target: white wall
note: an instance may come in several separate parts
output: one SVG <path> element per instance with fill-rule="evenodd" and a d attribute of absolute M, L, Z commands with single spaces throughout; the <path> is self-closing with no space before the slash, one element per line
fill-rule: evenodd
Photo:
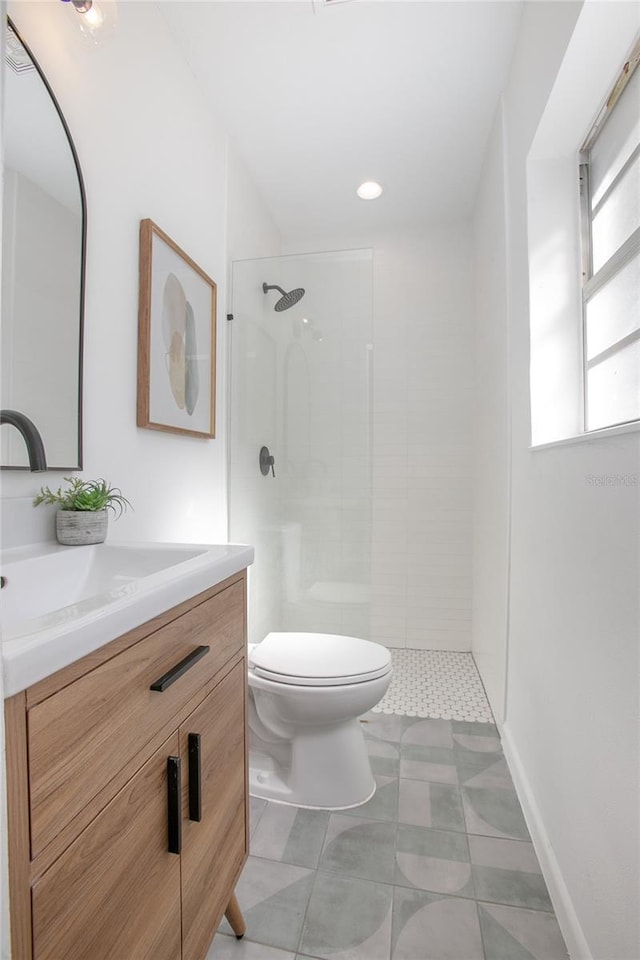
<path fill-rule="evenodd" d="M 8 11 L 50 81 L 71 130 L 85 179 L 88 211 L 84 394 L 85 477 L 103 476 L 120 486 L 136 508 L 113 527 L 110 536 L 118 538 L 201 542 L 225 540 L 227 525 L 225 498 L 227 242 L 231 255 L 241 257 L 276 252 L 277 234 L 252 184 L 228 147 L 226 136 L 173 44 L 168 28 L 154 3 L 119 3 L 117 28 L 105 46 L 93 47 L 78 33 L 71 4 L 9 2 Z M 148 216 L 167 232 L 218 284 L 218 376 L 216 440 L 204 441 L 136 428 L 138 253 L 139 220 Z M 59 485 L 62 475 L 24 473 L 2 474 L 2 513 L 14 502 L 23 508 L 42 483 Z M 2 913 L 2 959 L 9 958 L 7 912 Z M 6 887 L 3 883 L 3 911 L 7 906 Z"/>
<path fill-rule="evenodd" d="M 224 358 L 226 281 L 226 135 L 214 120 L 191 74 L 174 47 L 169 31 L 153 4 L 119 3 L 117 28 L 103 46 L 92 46 L 78 31 L 71 4 L 9 2 L 8 13 L 38 59 L 57 96 L 72 133 L 85 180 L 88 211 L 84 392 L 84 475 L 103 476 L 120 487 L 136 508 L 112 527 L 111 537 L 207 542 L 225 538 L 226 522 L 223 494 L 225 423 L 223 376 L 218 379 L 217 437 L 212 442 L 136 428 L 138 253 L 139 219 L 150 217 L 218 283 L 218 355 Z M 2 496 L 30 495 L 43 482 L 60 483 L 60 475 L 4 475 Z"/>
<path fill-rule="evenodd" d="M 640 956 L 638 928 L 638 681 L 640 502 L 640 449 L 639 434 L 588 440 L 531 451 L 526 157 L 578 16 L 598 7 L 603 15 L 598 39 L 607 49 L 614 33 L 606 27 L 625 17 L 637 17 L 638 5 L 619 3 L 577 3 L 528 3 L 504 99 L 506 203 L 506 227 L 502 230 L 499 217 L 478 216 L 477 248 L 506 243 L 508 326 L 498 344 L 500 352 L 509 351 L 511 510 L 511 569 L 508 599 L 499 581 L 493 587 L 498 608 L 509 607 L 509 651 L 504 744 L 572 959 L 627 960 Z M 481 290 L 481 336 L 488 337 L 490 318 L 504 310 L 505 291 L 499 287 Z M 500 157 L 496 151 L 485 167 L 482 198 L 499 175 Z M 493 436 L 502 465 L 509 463 L 509 442 L 500 421 Z M 478 499 L 479 523 L 485 522 L 494 507 L 491 496 Z M 494 403 L 494 389 L 483 389 L 478 399 L 485 416 Z M 629 27 L 629 48 L 635 31 Z"/>
<path fill-rule="evenodd" d="M 469 650 L 471 641 L 471 609 L 472 493 L 474 365 L 473 245 L 471 224 L 461 223 L 374 233 L 366 230 L 354 237 L 302 239 L 287 244 L 290 250 L 371 247 L 374 253 L 372 567 L 371 638 L 392 647 Z"/>
<path fill-rule="evenodd" d="M 465 223 L 400 232 L 377 239 L 374 245 L 374 394 L 373 527 L 373 590 L 372 637 L 393 646 L 423 649 L 468 650 L 470 646 L 472 529 L 471 524 L 472 489 L 474 365 L 473 348 L 473 267 L 471 227 Z"/>
<path fill-rule="evenodd" d="M 275 256 L 280 252 L 281 238 L 268 209 L 236 152 L 232 150 L 230 162 L 228 166 L 227 193 L 227 234 L 229 283 L 231 279 L 231 268 L 234 260 Z"/>
<path fill-rule="evenodd" d="M 507 659 L 509 531 L 509 401 L 507 277 L 508 261 L 505 231 L 505 191 L 503 107 L 501 102 L 497 111 L 485 156 L 474 221 L 476 302 L 476 325 L 475 348 L 477 403 L 475 410 L 474 506 L 472 651 L 497 723 L 501 724 L 504 718 Z"/>

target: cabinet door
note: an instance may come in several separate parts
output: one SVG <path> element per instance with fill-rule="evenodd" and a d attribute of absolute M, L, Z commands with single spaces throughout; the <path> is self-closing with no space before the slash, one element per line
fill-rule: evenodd
<path fill-rule="evenodd" d="M 34 960 L 156 960 L 181 960 L 180 880 L 180 857 L 168 852 L 168 812 L 167 757 L 179 755 L 179 736 L 175 732 L 34 885 L 32 892 L 33 912 Z"/>
<path fill-rule="evenodd" d="M 247 855 L 246 811 L 245 725 L 246 707 L 246 667 L 244 659 L 231 670 L 179 729 L 183 776 L 182 917 L 183 927 L 183 960 L 201 960 L 205 957 L 222 915 L 233 892 L 233 887 Z M 197 817 L 198 769 L 200 780 L 200 820 L 189 819 L 190 814 Z M 189 751 L 190 734 L 192 747 L 190 764 Z M 195 748 L 199 737 L 199 758 Z"/>
<path fill-rule="evenodd" d="M 243 646 L 244 585 L 239 581 L 71 683 L 29 710 L 28 719 L 32 854 L 34 858 L 88 805 L 178 712 Z M 200 645 L 210 646 L 209 652 L 192 666 L 179 680 L 161 693 L 150 689 L 150 685 Z M 167 735 L 178 726 L 177 722 L 167 728 Z"/>

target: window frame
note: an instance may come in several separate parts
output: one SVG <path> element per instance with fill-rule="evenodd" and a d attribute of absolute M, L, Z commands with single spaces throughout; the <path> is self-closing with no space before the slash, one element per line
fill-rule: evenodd
<path fill-rule="evenodd" d="M 633 232 L 594 273 L 593 268 L 593 241 L 592 230 L 594 218 L 633 164 L 640 155 L 640 141 L 635 147 L 604 193 L 593 211 L 590 178 L 590 152 L 640 63 L 640 38 L 635 44 L 606 101 L 593 124 L 578 153 L 578 171 L 580 206 L 580 229 L 582 280 L 581 303 L 581 340 L 582 412 L 584 433 L 589 434 L 614 427 L 640 423 L 640 415 L 632 419 L 618 420 L 592 428 L 588 428 L 588 374 L 590 369 L 640 339 L 640 318 L 637 328 L 591 358 L 587 359 L 587 306 L 592 297 L 619 274 L 640 252 L 640 224 Z"/>

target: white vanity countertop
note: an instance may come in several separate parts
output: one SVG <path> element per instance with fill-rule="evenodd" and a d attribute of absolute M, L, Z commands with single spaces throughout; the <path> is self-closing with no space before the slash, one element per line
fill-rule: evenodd
<path fill-rule="evenodd" d="M 241 571 L 253 562 L 254 550 L 251 546 L 227 544 L 219 545 L 108 542 L 99 545 L 66 547 L 53 543 L 34 544 L 2 551 L 0 571 L 7 581 L 0 595 L 1 651 L 4 677 L 3 691 L 5 698 L 13 695 L 140 625 Z"/>

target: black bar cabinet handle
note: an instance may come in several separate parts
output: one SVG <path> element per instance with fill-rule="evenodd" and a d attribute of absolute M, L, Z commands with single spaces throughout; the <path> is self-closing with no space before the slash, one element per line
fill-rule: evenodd
<path fill-rule="evenodd" d="M 162 692 L 175 682 L 209 651 L 210 647 L 202 645 L 198 647 L 161 677 L 150 685 L 150 690 L 155 691 Z"/>
<path fill-rule="evenodd" d="M 202 818 L 201 789 L 201 736 L 191 732 L 188 736 L 189 780 L 189 818 L 191 821 L 200 822 Z"/>
<path fill-rule="evenodd" d="M 181 761 L 179 757 L 169 756 L 167 760 L 167 799 L 168 853 L 181 854 L 182 829 L 181 806 L 180 802 L 181 796 Z"/>

